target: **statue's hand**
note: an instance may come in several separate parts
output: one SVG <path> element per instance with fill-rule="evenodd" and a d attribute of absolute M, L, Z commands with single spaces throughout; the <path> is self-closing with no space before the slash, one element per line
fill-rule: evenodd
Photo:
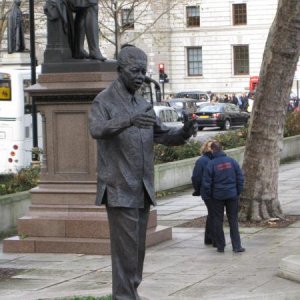
<path fill-rule="evenodd" d="M 193 134 L 193 136 L 197 135 L 198 127 L 196 119 L 192 119 L 185 122 L 183 128 L 184 133 L 184 137 L 185 139 L 190 138 Z"/>
<path fill-rule="evenodd" d="M 131 125 L 141 128 L 149 128 L 153 126 L 156 122 L 156 118 L 154 114 L 151 106 L 147 106 L 145 109 L 140 112 L 136 113 L 131 116 L 130 121 Z"/>

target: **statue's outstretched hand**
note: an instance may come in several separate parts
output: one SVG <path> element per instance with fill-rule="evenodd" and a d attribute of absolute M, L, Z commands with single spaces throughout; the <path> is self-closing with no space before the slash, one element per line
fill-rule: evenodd
<path fill-rule="evenodd" d="M 152 106 L 148 106 L 140 112 L 136 113 L 131 116 L 130 121 L 131 125 L 141 128 L 149 128 L 153 126 L 156 122 L 156 117 L 152 109 Z"/>
<path fill-rule="evenodd" d="M 183 130 L 184 132 L 184 136 L 186 139 L 192 137 L 190 136 L 195 136 L 197 135 L 198 127 L 196 118 L 191 120 L 187 120 L 189 121 L 184 122 Z"/>

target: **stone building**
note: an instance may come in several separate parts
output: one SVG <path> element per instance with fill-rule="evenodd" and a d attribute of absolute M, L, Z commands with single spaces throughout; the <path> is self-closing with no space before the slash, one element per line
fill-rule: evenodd
<path fill-rule="evenodd" d="M 264 48 L 268 33 L 276 12 L 278 0 L 167 0 L 155 1 L 151 0 L 135 1 L 134 9 L 120 1 L 114 0 L 108 10 L 103 5 L 108 1 L 99 1 L 99 25 L 101 36 L 100 46 L 104 55 L 110 59 L 114 58 L 115 46 L 107 40 L 116 41 L 114 33 L 115 26 L 113 10 L 113 3 L 116 4 L 119 28 L 123 33 L 117 36 L 118 44 L 129 42 L 142 48 L 148 55 L 149 61 L 148 74 L 158 81 L 158 64 L 163 63 L 170 82 L 164 85 L 166 94 L 189 90 L 195 90 L 210 91 L 218 93 L 247 92 L 250 77 L 259 75 Z M 35 9 L 36 19 L 36 44 L 38 61 L 42 62 L 46 41 L 46 22 L 42 12 L 44 1 L 37 0 Z M 297 79 L 300 79 L 300 64 L 295 76 L 293 90 L 296 94 Z M 23 9 L 25 16 L 29 15 L 25 4 Z"/>
<path fill-rule="evenodd" d="M 144 31 L 147 25 L 154 23 L 150 29 L 135 40 L 134 44 L 138 45 L 145 50 L 149 57 L 149 73 L 158 81 L 158 63 L 163 63 L 170 82 L 164 85 L 167 92 L 173 93 L 185 90 L 199 90 L 226 93 L 237 92 L 235 93 L 247 92 L 250 76 L 258 76 L 260 69 L 264 48 L 268 33 L 276 12 L 278 0 L 223 0 L 177 1 L 167 1 L 149 1 L 155 3 L 146 7 L 142 4 L 135 7 L 134 10 L 122 9 L 122 17 L 121 24 L 129 28 L 122 38 L 122 42 L 127 41 L 137 36 Z M 155 17 L 164 12 L 166 13 L 154 24 Z M 143 16 L 143 23 L 138 18 L 139 14 Z M 296 73 L 295 79 L 300 79 L 300 71 L 298 77 Z M 171 4 L 176 4 L 173 9 Z"/>

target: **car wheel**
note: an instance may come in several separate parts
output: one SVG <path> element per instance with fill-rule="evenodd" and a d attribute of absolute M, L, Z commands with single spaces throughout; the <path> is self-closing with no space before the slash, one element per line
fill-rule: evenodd
<path fill-rule="evenodd" d="M 231 127 L 231 123 L 229 119 L 226 119 L 223 127 L 224 130 L 229 130 Z"/>

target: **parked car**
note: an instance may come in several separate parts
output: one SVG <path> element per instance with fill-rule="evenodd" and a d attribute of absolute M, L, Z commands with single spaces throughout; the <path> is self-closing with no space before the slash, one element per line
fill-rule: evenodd
<path fill-rule="evenodd" d="M 155 106 L 164 106 L 171 107 L 171 105 L 166 101 L 163 101 L 159 102 L 153 102 L 152 105 Z"/>
<path fill-rule="evenodd" d="M 180 118 L 178 114 L 174 108 L 169 106 L 165 106 L 161 105 L 157 106 L 154 105 L 153 108 L 157 117 L 159 117 L 163 123 L 164 124 L 167 126 L 172 127 L 177 127 L 181 128 L 183 125 L 182 121 L 180 121 Z"/>
<path fill-rule="evenodd" d="M 191 118 L 192 114 L 196 113 L 197 111 L 197 100 L 193 99 L 185 98 L 173 98 L 167 101 L 170 105 L 172 107 L 176 110 L 181 120 L 183 120 L 183 112 L 186 112 L 189 118 Z"/>
<path fill-rule="evenodd" d="M 176 94 L 175 93 L 175 98 L 189 98 L 197 100 L 197 103 L 204 102 L 210 102 L 210 97 L 208 93 L 207 92 L 199 91 L 182 91 L 184 92 L 180 92 Z"/>
<path fill-rule="evenodd" d="M 236 105 L 229 103 L 212 103 L 202 106 L 196 113 L 197 117 L 197 121 L 199 130 L 201 130 L 205 127 L 219 127 L 224 130 L 229 130 L 233 126 L 245 126 L 248 122 L 250 115 L 248 112 L 241 111 Z"/>

